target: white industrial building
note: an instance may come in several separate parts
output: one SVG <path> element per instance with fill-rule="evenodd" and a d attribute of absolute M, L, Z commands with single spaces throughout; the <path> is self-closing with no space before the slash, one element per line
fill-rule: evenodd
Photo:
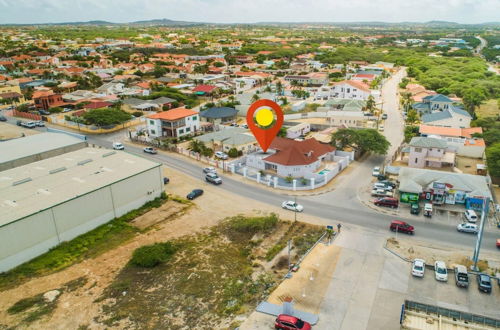
<path fill-rule="evenodd" d="M 45 252 L 64 241 L 68 241 L 134 209 L 160 196 L 163 191 L 161 164 L 121 151 L 91 148 L 85 148 L 70 152 L 26 165 L 0 172 L 0 272 L 6 271 L 31 259 Z"/>
<path fill-rule="evenodd" d="M 14 139 L 0 143 L 0 171 L 2 171 L 59 155 L 72 151 L 87 147 L 87 142 L 81 139 L 66 134 L 56 133 L 44 133 L 20 138 Z"/>

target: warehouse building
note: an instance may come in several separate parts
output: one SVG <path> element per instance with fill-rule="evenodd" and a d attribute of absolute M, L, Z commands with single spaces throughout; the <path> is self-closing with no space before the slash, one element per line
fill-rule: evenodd
<path fill-rule="evenodd" d="M 87 147 L 87 142 L 83 140 L 66 134 L 50 133 L 43 133 L 15 139 L 0 143 L 0 171 L 6 170 L 21 166 L 52 157 Z"/>
<path fill-rule="evenodd" d="M 26 165 L 0 172 L 0 272 L 6 271 L 31 259 L 45 252 L 64 241 L 68 241 L 134 209 L 160 196 L 163 191 L 161 164 L 120 151 L 112 151 L 104 149 L 84 148 L 79 150 L 70 152 Z"/>

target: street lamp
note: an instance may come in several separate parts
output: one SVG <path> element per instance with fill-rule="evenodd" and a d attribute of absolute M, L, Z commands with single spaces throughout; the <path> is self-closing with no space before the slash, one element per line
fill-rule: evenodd
<path fill-rule="evenodd" d="M 479 271 L 477 264 L 479 256 L 480 248 L 482 240 L 484 227 L 484 224 L 487 219 L 489 208 L 489 198 L 487 197 L 483 199 L 483 202 L 481 218 L 481 219 L 479 231 L 477 235 L 477 238 L 473 256 L 473 261 L 474 263 L 472 267 L 472 270 L 477 271 Z"/>

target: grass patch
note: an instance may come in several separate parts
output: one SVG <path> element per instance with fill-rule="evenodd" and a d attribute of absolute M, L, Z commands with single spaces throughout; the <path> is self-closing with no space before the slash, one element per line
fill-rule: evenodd
<path fill-rule="evenodd" d="M 257 233 L 263 233 L 265 234 L 270 232 L 277 227 L 279 220 L 278 215 L 271 213 L 270 215 L 266 216 L 247 217 L 242 215 L 239 215 L 227 218 L 222 222 L 221 228 L 228 238 L 233 241 L 248 240 Z"/>
<path fill-rule="evenodd" d="M 32 297 L 22 299 L 17 302 L 6 310 L 10 314 L 23 314 L 23 322 L 30 323 L 37 320 L 46 315 L 50 314 L 55 308 L 57 304 L 57 301 L 60 295 L 56 297 L 53 301 L 49 302 L 45 300 L 42 293 Z"/>
<path fill-rule="evenodd" d="M 150 268 L 154 267 L 169 260 L 173 255 L 177 249 L 173 244 L 169 242 L 163 243 L 157 243 L 150 245 L 140 247 L 136 249 L 133 253 L 130 263 L 135 266 L 141 267 Z"/>
<path fill-rule="evenodd" d="M 116 218 L 70 241 L 64 242 L 53 248 L 46 253 L 39 256 L 30 261 L 19 266 L 7 272 L 0 273 L 0 290 L 14 287 L 33 277 L 44 275 L 58 271 L 68 267 L 86 258 L 94 257 L 118 246 L 133 237 L 139 230 L 138 228 L 129 224 L 129 222 L 139 216 L 144 214 L 152 209 L 160 206 L 167 201 L 166 195 L 162 193 L 162 196 L 145 204 L 140 208 L 131 211 L 118 218 Z"/>
<path fill-rule="evenodd" d="M 279 252 L 285 248 L 286 244 L 285 242 L 280 242 L 280 243 L 273 245 L 267 252 L 265 256 L 266 261 L 271 261 Z"/>
<path fill-rule="evenodd" d="M 497 117 L 500 113 L 499 103 L 497 99 L 491 99 L 486 101 L 474 111 L 479 118 Z"/>

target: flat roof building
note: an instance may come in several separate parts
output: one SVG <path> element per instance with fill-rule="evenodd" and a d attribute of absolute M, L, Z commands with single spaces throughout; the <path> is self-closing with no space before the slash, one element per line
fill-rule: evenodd
<path fill-rule="evenodd" d="M 84 148 L 54 157 L 0 172 L 0 241 L 2 245 L 0 252 L 0 272 L 8 270 L 41 254 L 64 241 L 70 240 L 134 209 L 160 196 L 163 191 L 161 164 L 121 151 L 113 151 L 106 149 Z"/>

